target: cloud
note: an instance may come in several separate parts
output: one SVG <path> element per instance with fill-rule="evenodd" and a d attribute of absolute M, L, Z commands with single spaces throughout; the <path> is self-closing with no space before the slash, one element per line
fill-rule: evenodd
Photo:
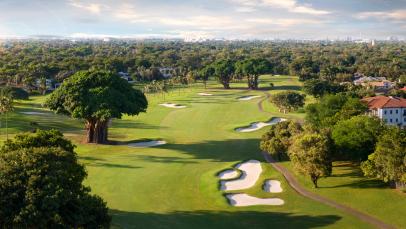
<path fill-rule="evenodd" d="M 151 21 L 148 17 L 148 16 L 143 14 L 136 10 L 136 8 L 134 5 L 125 3 L 119 6 L 115 9 L 113 9 L 112 16 L 118 19 L 121 19 L 127 21 L 131 23 L 138 23 L 142 22 L 143 23 Z"/>
<path fill-rule="evenodd" d="M 282 8 L 288 10 L 289 12 L 316 15 L 323 15 L 330 14 L 330 12 L 328 11 L 314 9 L 311 5 L 299 5 L 296 0 L 262 0 L 263 4 L 268 6 Z"/>
<path fill-rule="evenodd" d="M 321 24 L 326 23 L 319 20 L 307 19 L 280 19 L 262 18 L 252 18 L 245 20 L 248 22 L 256 23 L 261 24 L 275 25 L 284 27 L 288 27 L 298 25 L 304 25 L 317 24 Z"/>
<path fill-rule="evenodd" d="M 256 10 L 260 7 L 269 7 L 285 9 L 286 10 L 293 13 L 297 13 L 315 15 L 323 15 L 330 14 L 331 12 L 323 10 L 318 10 L 314 8 L 309 4 L 304 5 L 300 5 L 296 0 L 231 0 L 232 2 L 237 4 L 240 6 L 236 7 L 236 12 L 251 12 Z"/>
<path fill-rule="evenodd" d="M 374 18 L 380 20 L 391 20 L 399 22 L 403 22 L 406 23 L 406 9 L 399 9 L 401 10 L 385 11 L 378 11 L 362 12 L 356 15 L 356 18 L 361 19 L 365 19 Z"/>
<path fill-rule="evenodd" d="M 103 8 L 106 8 L 106 6 L 98 3 L 85 3 L 79 0 L 70 0 L 69 2 L 69 6 L 70 5 L 77 8 L 87 11 L 94 14 L 100 14 Z"/>

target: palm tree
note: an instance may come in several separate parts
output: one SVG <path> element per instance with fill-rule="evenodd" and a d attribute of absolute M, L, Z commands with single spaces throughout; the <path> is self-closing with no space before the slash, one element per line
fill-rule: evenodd
<path fill-rule="evenodd" d="M 0 114 L 5 114 L 6 120 L 6 138 L 8 141 L 8 112 L 12 111 L 13 109 L 13 98 L 11 89 L 7 87 L 0 89 Z"/>

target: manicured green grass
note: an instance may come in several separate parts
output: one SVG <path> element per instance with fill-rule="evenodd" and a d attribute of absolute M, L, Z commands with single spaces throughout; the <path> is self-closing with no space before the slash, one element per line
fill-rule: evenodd
<path fill-rule="evenodd" d="M 264 170 L 257 184 L 245 192 L 260 197 L 280 197 L 286 202 L 284 206 L 230 207 L 219 188 L 219 181 L 216 175 L 219 171 L 229 168 L 242 161 L 249 159 L 263 160 L 258 147 L 260 137 L 268 128 L 250 133 L 239 133 L 233 130 L 237 127 L 245 126 L 252 122 L 269 120 L 273 115 L 259 112 L 257 105 L 258 99 L 247 101 L 239 101 L 235 98 L 246 95 L 264 95 L 264 91 L 251 91 L 240 89 L 223 90 L 217 83 L 210 82 L 208 92 L 215 96 L 198 96 L 197 92 L 204 92 L 202 85 L 196 85 L 179 91 L 175 90 L 165 96 L 165 100 L 159 95 L 148 95 L 149 104 L 148 113 L 133 117 L 125 117 L 121 120 L 114 120 L 109 132 L 111 139 L 124 145 L 104 145 L 82 144 L 83 132 L 82 122 L 57 115 L 49 114 L 45 116 L 35 115 L 22 115 L 20 111 L 32 111 L 42 109 L 39 105 L 45 97 L 37 97 L 27 102 L 20 103 L 10 119 L 12 133 L 32 130 L 28 122 L 36 121 L 41 128 L 57 128 L 61 130 L 78 145 L 77 150 L 81 162 L 85 164 L 89 174 L 86 184 L 91 186 L 93 193 L 100 195 L 107 202 L 113 216 L 113 228 L 309 228 L 320 227 L 343 228 L 370 228 L 370 226 L 349 215 L 332 208 L 307 199 L 300 196 L 288 186 L 284 179 L 268 163 L 261 163 Z M 159 139 L 165 139 L 169 144 L 151 148 L 134 148 L 126 146 L 127 142 L 143 139 Z M 265 179 L 279 179 L 285 192 L 278 194 L 272 194 L 261 191 Z M 186 109 L 174 109 L 158 106 L 162 102 L 170 102 L 186 105 Z M 296 77 L 285 77 L 281 80 L 294 85 L 298 84 Z M 262 80 L 262 86 L 268 85 L 272 78 L 266 75 Z M 246 87 L 245 82 L 231 85 L 235 87 Z M 299 119 L 301 114 L 289 114 Z M 274 113 L 278 116 L 287 117 L 282 114 Z"/>
<path fill-rule="evenodd" d="M 406 225 L 406 217 L 402 217 L 406 211 L 406 194 L 400 191 L 388 188 L 390 187 L 377 179 L 363 177 L 359 167 L 349 162 L 335 162 L 334 164 L 332 176 L 320 179 L 318 183 L 319 187 L 318 189 L 313 188 L 312 183 L 309 178 L 301 175 L 297 176 L 298 180 L 308 189 L 316 193 L 374 216 L 389 224 L 395 225 L 396 227 L 401 228 Z M 293 172 L 290 162 L 283 162 L 284 165 Z"/>

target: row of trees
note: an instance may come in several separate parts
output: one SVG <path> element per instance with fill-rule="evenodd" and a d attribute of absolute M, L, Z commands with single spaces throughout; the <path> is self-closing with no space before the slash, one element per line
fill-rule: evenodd
<path fill-rule="evenodd" d="M 128 72 L 132 78 L 142 81 L 163 80 L 159 67 L 168 67 L 172 69 L 171 74 L 176 77 L 184 77 L 191 74 L 197 79 L 207 80 L 208 77 L 215 76 L 227 87 L 231 75 L 235 78 L 247 77 L 248 87 L 254 89 L 258 87 L 258 75 L 265 73 L 299 75 L 301 80 L 317 79 L 335 82 L 343 82 L 352 80 L 353 74 L 357 72 L 373 76 L 382 76 L 394 81 L 406 83 L 406 54 L 405 43 L 380 43 L 372 48 L 362 44 L 309 42 L 311 43 L 269 42 L 213 42 L 193 43 L 157 41 L 131 42 L 124 41 L 102 42 L 91 41 L 74 43 L 67 41 L 35 41 L 23 42 L 10 42 L 0 46 L 0 81 L 13 86 L 24 87 L 29 91 L 38 87 L 37 81 L 45 78 L 61 82 L 79 71 L 91 69 L 118 72 Z"/>
<path fill-rule="evenodd" d="M 306 122 L 302 125 L 291 121 L 287 122 L 282 122 L 273 126 L 262 138 L 260 148 L 269 153 L 275 158 L 281 160 L 290 159 L 296 171 L 309 176 L 317 188 L 317 181 L 320 177 L 331 175 L 332 161 L 349 160 L 360 165 L 366 176 L 373 176 L 400 187 L 406 183 L 406 131 L 395 127 L 386 126 L 377 118 L 364 115 L 367 109 L 366 105 L 358 99 L 344 93 L 323 95 L 317 102 L 306 107 Z"/>

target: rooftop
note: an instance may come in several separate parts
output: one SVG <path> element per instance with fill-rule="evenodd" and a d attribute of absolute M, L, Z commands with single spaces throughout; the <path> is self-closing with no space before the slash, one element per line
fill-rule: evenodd
<path fill-rule="evenodd" d="M 381 108 L 379 109 L 386 108 L 406 108 L 406 99 L 395 97 L 380 96 L 377 96 L 373 97 L 369 97 L 362 99 L 362 101 L 367 103 L 369 109 L 374 109 Z"/>

